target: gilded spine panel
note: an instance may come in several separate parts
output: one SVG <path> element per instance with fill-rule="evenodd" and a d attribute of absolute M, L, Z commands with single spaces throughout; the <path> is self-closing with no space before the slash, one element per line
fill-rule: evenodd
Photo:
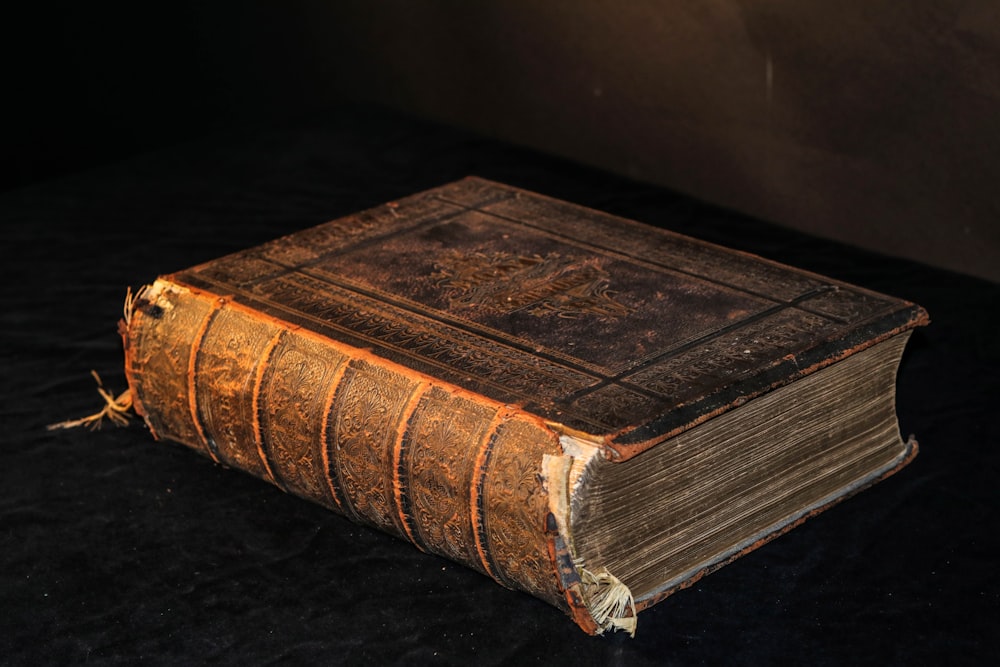
<path fill-rule="evenodd" d="M 551 559 L 546 530 L 548 505 L 541 477 L 543 455 L 561 453 L 557 438 L 539 423 L 510 408 L 438 382 L 211 294 L 166 284 L 140 304 L 126 334 L 130 383 L 147 420 L 158 434 L 188 444 L 219 461 L 275 483 L 279 487 L 485 573 L 509 587 L 525 590 L 562 608 L 566 606 Z"/>
<path fill-rule="evenodd" d="M 160 289 L 157 294 L 139 302 L 133 312 L 126 337 L 126 372 L 137 412 L 143 415 L 154 437 L 177 441 L 209 454 L 190 409 L 190 388 L 188 380 L 192 356 L 197 353 L 197 338 L 216 307 L 212 300 L 191 300 L 176 292 Z"/>
<path fill-rule="evenodd" d="M 196 357 L 194 380 L 197 407 L 196 416 L 206 437 L 206 446 L 219 462 L 238 468 L 271 482 L 270 470 L 257 445 L 257 432 L 253 405 L 257 387 L 258 370 L 280 329 L 271 323 L 250 318 L 240 311 L 224 307 L 216 311 L 202 339 Z M 192 306 L 200 300 L 190 299 Z"/>
<path fill-rule="evenodd" d="M 556 435 L 535 422 L 521 417 L 514 417 L 500 421 L 492 436 L 486 468 L 481 478 L 478 508 L 484 550 L 497 579 L 506 586 L 528 592 L 560 608 L 566 609 L 566 602 L 551 554 L 546 532 L 549 510 L 548 497 L 542 481 L 543 458 L 545 454 L 556 456 L 562 453 Z"/>
<path fill-rule="evenodd" d="M 404 427 L 407 406 L 419 388 L 421 382 L 360 358 L 351 361 L 345 371 L 336 392 L 328 418 L 327 437 L 327 457 L 338 488 L 343 490 L 343 500 L 348 515 L 357 521 L 371 525 L 403 539 L 407 538 L 398 510 L 394 488 L 395 469 L 395 448 L 400 430 Z"/>
<path fill-rule="evenodd" d="M 305 335 L 301 332 L 285 330 L 281 344 L 270 354 L 268 366 L 264 374 L 258 407 L 262 441 L 276 483 L 286 490 L 337 510 L 338 505 L 327 475 L 323 421 L 327 395 L 339 378 L 338 370 L 349 361 L 346 355 L 331 349 L 315 337 Z"/>
<path fill-rule="evenodd" d="M 473 483 L 477 452 L 482 444 L 491 434 L 490 426 L 497 413 L 496 406 L 476 402 L 438 387 L 433 387 L 423 394 L 404 435 L 399 474 L 401 494 L 400 511 L 415 544 L 419 547 L 486 573 L 477 553 L 473 528 L 474 508 L 469 490 Z"/>

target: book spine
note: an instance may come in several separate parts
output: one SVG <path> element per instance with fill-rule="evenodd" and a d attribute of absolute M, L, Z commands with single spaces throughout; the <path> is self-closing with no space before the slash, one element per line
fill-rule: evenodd
<path fill-rule="evenodd" d="M 562 454 L 556 434 L 532 417 L 233 302 L 221 296 L 159 280 L 138 299 L 123 328 L 127 375 L 135 406 L 155 436 L 186 444 L 221 464 L 244 470 L 289 492 L 318 503 L 357 522 L 367 524 L 484 573 L 507 587 L 524 590 L 576 616 L 553 558 L 549 502 L 541 474 L 544 456 Z"/>

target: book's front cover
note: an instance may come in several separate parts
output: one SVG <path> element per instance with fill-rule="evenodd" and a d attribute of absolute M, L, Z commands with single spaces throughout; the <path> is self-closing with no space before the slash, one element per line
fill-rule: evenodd
<path fill-rule="evenodd" d="M 606 438 L 611 452 L 625 457 L 759 394 L 926 320 L 926 313 L 912 304 L 732 250 L 484 180 L 471 178 L 313 228 L 173 275 L 172 280 L 227 296 L 276 317 L 538 415 L 569 428 Z"/>

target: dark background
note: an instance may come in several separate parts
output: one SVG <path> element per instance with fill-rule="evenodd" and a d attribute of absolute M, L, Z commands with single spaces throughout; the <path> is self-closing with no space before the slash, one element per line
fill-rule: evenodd
<path fill-rule="evenodd" d="M 641 3 L 622 13 L 588 1 L 575 12 L 500 5 L 293 3 L 277 8 L 258 3 L 174 3 L 161 9 L 40 8 L 6 22 L 5 101 L 0 287 L 0 661 L 12 664 L 435 662 L 547 662 L 657 664 L 992 664 L 998 655 L 998 429 L 994 415 L 1000 379 L 994 332 L 1000 291 L 994 283 L 927 264 L 987 275 L 995 266 L 995 128 L 992 124 L 994 26 L 983 3 L 936 3 L 919 10 L 843 8 L 846 32 L 836 22 L 792 17 L 792 3 L 764 3 L 748 14 L 729 2 L 711 3 L 698 15 L 666 3 Z M 44 425 L 90 411 L 99 401 L 87 371 L 94 367 L 114 390 L 124 388 L 116 329 L 125 286 L 469 174 L 477 174 L 763 255 L 919 302 L 929 310 L 934 324 L 915 334 L 900 372 L 898 404 L 902 431 L 919 435 L 923 453 L 906 470 L 642 614 L 637 639 L 585 637 L 560 613 L 529 598 L 170 445 L 153 443 L 144 428 L 49 433 Z M 772 103 L 784 99 L 778 141 L 753 144 L 744 130 L 760 112 L 731 75 L 749 61 L 740 51 L 768 26 L 786 26 L 772 41 Z M 922 263 L 872 253 L 790 230 L 790 225 L 839 238 L 866 229 Z M 814 135 L 791 121 L 793 109 L 809 109 L 813 133 L 833 118 L 850 150 L 815 150 Z M 852 197 L 836 198 L 788 157 L 799 144 L 817 168 Z M 796 106 L 779 91 L 783 61 L 795 68 L 811 106 Z M 787 217 L 731 197 L 728 188 L 757 195 L 774 205 L 812 203 Z M 785 228 L 705 202 L 743 208 Z M 572 104 L 567 92 L 576 84 L 592 86 Z M 939 236 L 910 252 L 925 228 Z M 853 35 L 834 49 L 821 36 Z M 606 76 L 594 95 L 593 74 Z M 703 89 L 705 80 L 733 83 Z"/>
<path fill-rule="evenodd" d="M 1000 130 L 1000 7 L 992 0 L 850 0 L 834 3 L 804 3 L 787 0 L 714 0 L 694 4 L 665 0 L 445 1 L 365 0 L 206 1 L 149 4 L 39 3 L 2 17 L 4 60 L 3 185 L 19 185 L 239 125 L 287 122 L 349 102 L 373 102 L 651 182 L 802 231 L 1000 281 Z"/>

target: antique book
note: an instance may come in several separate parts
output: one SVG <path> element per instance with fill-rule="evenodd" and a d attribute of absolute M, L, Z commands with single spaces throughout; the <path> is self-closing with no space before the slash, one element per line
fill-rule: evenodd
<path fill-rule="evenodd" d="M 468 178 L 157 279 L 128 302 L 122 325 L 130 399 L 154 435 L 190 446 L 218 463 L 249 472 L 286 490 L 481 572 L 505 586 L 531 593 L 569 614 L 587 633 L 634 629 L 638 612 L 843 498 L 899 469 L 916 454 L 916 442 L 901 439 L 895 414 L 895 374 L 910 330 L 929 321 L 920 306 L 732 250 L 478 178 Z"/>

